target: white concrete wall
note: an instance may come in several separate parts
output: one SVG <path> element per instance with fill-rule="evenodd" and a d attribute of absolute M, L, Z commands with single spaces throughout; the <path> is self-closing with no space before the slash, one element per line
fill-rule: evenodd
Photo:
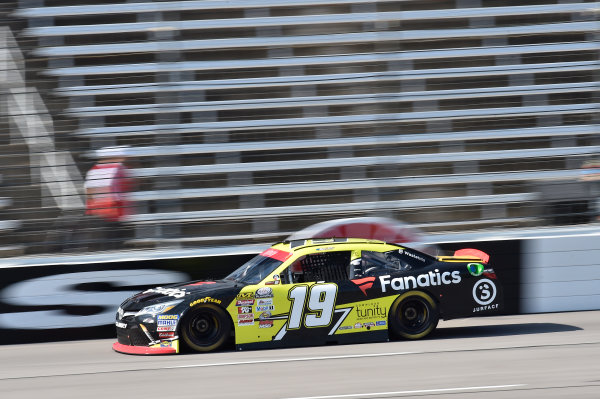
<path fill-rule="evenodd" d="M 597 232 L 580 236 L 523 239 L 522 256 L 521 289 L 521 312 L 527 313 L 585 310 L 600 309 L 600 227 Z"/>

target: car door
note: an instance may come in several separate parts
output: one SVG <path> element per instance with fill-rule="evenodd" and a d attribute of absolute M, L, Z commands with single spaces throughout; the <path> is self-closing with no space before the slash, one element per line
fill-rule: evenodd
<path fill-rule="evenodd" d="M 273 328 L 272 345 L 277 346 L 292 346 L 321 344 L 335 341 L 333 334 L 348 312 L 337 309 L 338 298 L 345 295 L 342 291 L 348 285 L 348 272 L 353 251 L 341 251 L 327 250 L 303 255 L 296 259 L 283 269 L 278 276 L 278 283 L 269 286 L 273 296 L 271 305 L 273 309 L 264 314 L 260 314 L 264 319 L 267 328 Z M 262 298 L 256 298 L 257 302 Z"/>

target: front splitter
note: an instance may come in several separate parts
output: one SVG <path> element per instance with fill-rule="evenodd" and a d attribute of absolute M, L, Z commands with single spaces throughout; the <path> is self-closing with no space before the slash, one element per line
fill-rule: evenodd
<path fill-rule="evenodd" d="M 111 348 L 115 351 L 121 353 L 136 355 L 159 355 L 174 354 L 178 353 L 177 345 L 164 347 L 160 346 L 147 347 L 126 345 L 115 342 Z"/>

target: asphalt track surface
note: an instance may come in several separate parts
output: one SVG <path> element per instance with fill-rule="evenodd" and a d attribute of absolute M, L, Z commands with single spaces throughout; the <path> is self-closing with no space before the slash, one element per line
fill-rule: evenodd
<path fill-rule="evenodd" d="M 218 398 L 269 399 L 273 398 L 332 399 L 430 397 L 438 399 L 451 398 L 600 398 L 600 311 L 592 311 L 469 319 L 441 322 L 434 336 L 427 340 L 237 352 L 233 350 L 208 354 L 195 354 L 152 357 L 117 354 L 111 350 L 112 340 L 77 341 L 71 342 L 0 346 L 0 398 L 56 398 Z"/>

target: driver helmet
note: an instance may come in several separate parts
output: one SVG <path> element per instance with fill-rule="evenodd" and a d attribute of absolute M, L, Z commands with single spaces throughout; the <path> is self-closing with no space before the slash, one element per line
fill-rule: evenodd
<path fill-rule="evenodd" d="M 362 269 L 362 259 L 360 258 L 356 258 L 350 262 L 350 270 L 351 274 L 354 278 L 359 277 L 361 277 L 363 272 Z"/>

